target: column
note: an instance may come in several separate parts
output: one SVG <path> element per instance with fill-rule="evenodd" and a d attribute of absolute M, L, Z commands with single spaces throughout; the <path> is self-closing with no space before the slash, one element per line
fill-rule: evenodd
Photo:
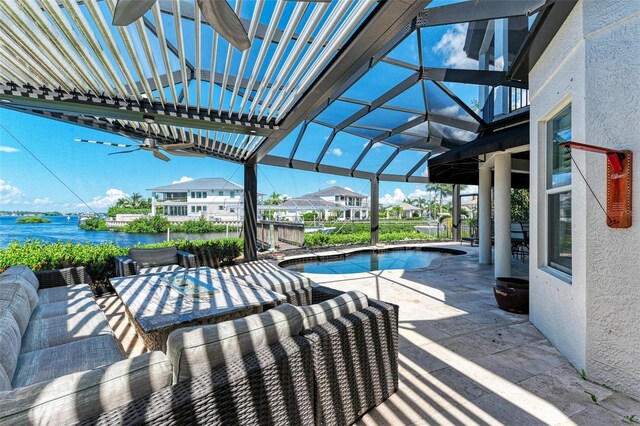
<path fill-rule="evenodd" d="M 375 178 L 371 179 L 371 187 L 370 194 L 371 192 L 370 217 L 371 241 L 372 246 L 373 245 L 377 244 L 379 240 L 379 180 L 376 176 Z"/>
<path fill-rule="evenodd" d="M 244 170 L 244 189 L 243 193 L 244 201 L 244 220 L 243 224 L 244 244 L 244 259 L 249 261 L 257 259 L 257 213 L 256 209 L 257 205 L 257 166 L 245 165 Z"/>
<path fill-rule="evenodd" d="M 507 71 L 509 66 L 509 18 L 495 19 L 494 52 L 494 63 L 496 71 Z M 509 112 L 509 88 L 505 86 L 496 86 L 494 94 L 494 115 L 505 114 Z"/>
<path fill-rule="evenodd" d="M 154 192 L 152 192 L 151 198 L 152 202 L 151 211 L 151 215 L 154 216 L 156 215 L 156 210 L 157 212 L 156 205 L 156 201 L 157 203 L 156 197 L 156 193 Z"/>
<path fill-rule="evenodd" d="M 491 191 L 492 181 L 491 183 L 492 174 L 491 169 L 487 167 L 481 167 L 479 170 L 479 185 L 478 208 L 478 227 L 479 249 L 479 264 L 491 264 L 492 259 L 491 204 Z"/>
<path fill-rule="evenodd" d="M 500 153 L 495 156 L 495 184 L 494 195 L 495 199 L 494 203 L 495 215 L 495 276 L 511 276 L 511 219 L 510 215 L 511 203 L 511 153 Z"/>
<path fill-rule="evenodd" d="M 460 184 L 453 184 L 452 201 L 452 238 L 454 242 L 459 242 L 461 237 L 460 229 L 461 221 L 461 208 L 460 204 L 461 200 L 460 195 Z"/>

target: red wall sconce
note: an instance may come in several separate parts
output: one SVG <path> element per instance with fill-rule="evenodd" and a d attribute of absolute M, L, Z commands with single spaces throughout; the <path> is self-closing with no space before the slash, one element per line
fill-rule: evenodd
<path fill-rule="evenodd" d="M 632 221 L 632 152 L 628 150 L 619 151 L 570 141 L 558 144 L 569 149 L 576 149 L 605 154 L 607 158 L 607 204 L 606 209 L 607 221 L 607 225 L 612 228 L 627 228 L 631 227 Z"/>

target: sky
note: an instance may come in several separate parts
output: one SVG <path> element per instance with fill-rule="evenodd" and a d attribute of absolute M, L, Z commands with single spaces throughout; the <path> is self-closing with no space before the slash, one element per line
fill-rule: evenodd
<path fill-rule="evenodd" d="M 0 210 L 56 211 L 69 212 L 88 211 L 103 212 L 121 198 L 136 192 L 149 196 L 147 189 L 183 180 L 211 177 L 221 177 L 243 185 L 243 171 L 241 165 L 211 158 L 193 158 L 172 156 L 170 163 L 157 160 L 148 152 L 141 151 L 120 155 L 107 155 L 120 149 L 112 147 L 74 142 L 76 138 L 131 144 L 131 140 L 120 136 L 0 108 Z M 290 197 L 298 196 L 336 185 L 367 194 L 370 190 L 368 180 L 359 179 L 259 165 L 258 190 L 266 194 L 277 192 Z M 426 65 L 437 67 L 464 68 L 477 68 L 477 62 L 469 59 L 462 49 L 466 32 L 466 24 L 424 29 L 422 36 L 430 41 L 423 50 Z M 395 182 L 381 182 L 380 188 L 381 202 L 385 204 L 397 203 L 406 198 L 427 197 L 425 184 L 403 184 Z M 352 164 L 357 154 L 348 149 L 348 143 L 338 137 L 327 153 L 326 163 L 335 165 Z M 409 42 L 400 46 L 389 56 L 417 61 L 417 48 Z M 477 87 L 452 84 L 450 88 L 467 103 L 477 96 Z M 315 158 L 319 143 L 302 143 L 297 158 Z M 271 152 L 276 154 L 296 137 L 291 136 Z M 371 84 L 361 82 L 363 96 Z M 389 147 L 379 146 L 380 154 Z M 398 172 L 408 171 L 399 167 Z M 362 149 L 362 141 L 356 145 Z"/>

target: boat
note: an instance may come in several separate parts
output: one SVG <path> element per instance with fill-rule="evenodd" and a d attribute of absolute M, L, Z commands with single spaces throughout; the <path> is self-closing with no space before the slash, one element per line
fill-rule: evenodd
<path fill-rule="evenodd" d="M 304 232 L 306 233 L 304 234 L 321 233 L 329 235 L 335 231 L 336 227 L 305 227 Z"/>

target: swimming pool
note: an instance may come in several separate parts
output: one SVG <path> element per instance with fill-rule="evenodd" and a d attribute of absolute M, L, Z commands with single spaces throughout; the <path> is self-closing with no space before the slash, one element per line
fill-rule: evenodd
<path fill-rule="evenodd" d="M 434 259 L 447 256 L 467 254 L 463 251 L 451 249 L 419 247 L 415 248 L 387 249 L 379 251 L 368 250 L 345 255 L 340 255 L 323 258 L 313 257 L 305 259 L 298 259 L 281 262 L 280 267 L 299 272 L 330 274 L 340 274 L 355 273 L 393 269 L 416 269 L 428 267 Z"/>

